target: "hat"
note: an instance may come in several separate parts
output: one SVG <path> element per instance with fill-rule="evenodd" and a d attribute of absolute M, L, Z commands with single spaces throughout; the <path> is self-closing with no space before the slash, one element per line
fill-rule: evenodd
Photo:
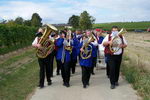
<path fill-rule="evenodd" d="M 102 29 L 95 29 L 95 31 L 100 32 L 102 32 Z"/>

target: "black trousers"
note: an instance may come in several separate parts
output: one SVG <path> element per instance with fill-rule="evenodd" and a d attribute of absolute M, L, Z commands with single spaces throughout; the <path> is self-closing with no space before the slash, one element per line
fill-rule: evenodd
<path fill-rule="evenodd" d="M 106 66 L 106 74 L 109 78 L 110 74 L 109 76 L 110 72 L 110 69 L 108 61 L 110 56 L 111 55 L 105 54 L 105 58 Z"/>
<path fill-rule="evenodd" d="M 60 74 L 61 67 L 62 65 L 61 60 L 56 60 L 57 66 L 56 73 L 59 74 Z"/>
<path fill-rule="evenodd" d="M 109 58 L 108 62 L 109 68 L 110 72 L 109 70 L 110 78 L 110 83 L 113 85 L 115 85 L 115 82 L 118 82 L 119 79 L 120 67 L 122 59 L 122 55 L 111 55 Z"/>
<path fill-rule="evenodd" d="M 106 74 L 109 78 L 110 77 L 109 73 L 110 75 L 110 69 L 109 64 L 110 63 L 106 62 Z"/>
<path fill-rule="evenodd" d="M 51 55 L 49 55 L 45 58 L 38 58 L 38 60 L 40 68 L 40 72 L 39 76 L 40 74 L 40 79 L 39 84 L 40 86 L 44 86 L 45 75 L 46 73 L 47 82 L 51 82 L 51 62 L 50 64 Z"/>
<path fill-rule="evenodd" d="M 75 73 L 75 69 L 77 61 L 77 59 L 72 59 L 70 63 L 70 65 L 72 73 Z"/>
<path fill-rule="evenodd" d="M 51 77 L 53 77 L 53 69 L 54 65 L 53 67 L 54 60 L 55 54 L 56 56 L 56 51 L 54 51 L 56 50 L 52 51 L 51 55 L 50 53 L 51 57 L 50 62 L 51 66 L 51 70 L 50 71 Z"/>
<path fill-rule="evenodd" d="M 91 73 L 94 73 L 94 67 L 96 67 L 97 59 L 97 57 L 93 57 L 92 60 L 92 68 Z"/>
<path fill-rule="evenodd" d="M 71 62 L 64 62 L 66 63 L 62 64 L 61 69 L 61 73 L 63 80 L 64 84 L 67 84 L 65 83 L 69 84 L 70 80 L 70 65 L 69 67 L 70 63 Z"/>
<path fill-rule="evenodd" d="M 89 82 L 91 74 L 92 67 L 89 67 L 81 66 L 82 70 L 82 81 L 83 85 L 87 85 Z"/>

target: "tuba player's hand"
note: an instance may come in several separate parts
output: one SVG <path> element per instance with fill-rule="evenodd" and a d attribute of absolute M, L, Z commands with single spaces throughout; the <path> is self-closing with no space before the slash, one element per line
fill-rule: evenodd
<path fill-rule="evenodd" d="M 41 44 L 37 44 L 36 47 L 39 49 L 42 47 Z"/>

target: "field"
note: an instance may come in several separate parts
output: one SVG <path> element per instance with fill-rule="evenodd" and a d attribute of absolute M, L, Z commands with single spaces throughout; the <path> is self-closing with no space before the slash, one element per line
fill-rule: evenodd
<path fill-rule="evenodd" d="M 139 29 L 144 31 L 148 30 L 146 29 L 150 27 L 150 22 L 115 22 L 113 23 L 107 23 L 95 24 L 94 23 L 93 28 L 102 28 L 103 30 L 107 30 L 107 31 L 111 29 L 112 25 L 113 27 L 114 25 L 119 27 L 120 28 L 124 27 L 125 28 L 129 31 L 134 31 L 135 29 Z"/>
<path fill-rule="evenodd" d="M 130 32 L 125 35 L 125 36 L 128 42 L 128 46 L 125 51 L 123 63 L 122 70 L 123 74 L 124 74 L 127 81 L 133 85 L 133 88 L 137 90 L 140 96 L 141 95 L 144 99 L 145 100 L 150 100 L 150 61 L 149 63 L 150 59 L 150 33 L 132 33 Z"/>

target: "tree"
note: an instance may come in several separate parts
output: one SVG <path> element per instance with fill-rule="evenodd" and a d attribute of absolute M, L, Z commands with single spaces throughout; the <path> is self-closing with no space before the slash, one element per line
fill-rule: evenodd
<path fill-rule="evenodd" d="M 31 20 L 25 20 L 24 23 L 24 25 L 31 26 Z"/>
<path fill-rule="evenodd" d="M 68 23 L 68 24 L 72 25 L 72 27 L 76 29 L 77 28 L 79 27 L 79 21 L 80 17 L 76 15 L 73 15 L 69 18 Z"/>
<path fill-rule="evenodd" d="M 22 17 L 17 17 L 14 22 L 17 24 L 22 25 L 24 20 Z"/>
<path fill-rule="evenodd" d="M 80 25 L 81 29 L 86 30 L 87 29 L 91 29 L 92 27 L 93 22 L 94 24 L 95 18 L 91 16 L 90 16 L 88 12 L 87 11 L 83 11 L 85 12 L 81 13 L 79 23 L 79 27 Z"/>
<path fill-rule="evenodd" d="M 41 24 L 42 18 L 38 15 L 40 14 L 35 13 L 32 15 L 31 22 L 31 26 L 39 27 L 42 26 L 42 22 Z"/>

